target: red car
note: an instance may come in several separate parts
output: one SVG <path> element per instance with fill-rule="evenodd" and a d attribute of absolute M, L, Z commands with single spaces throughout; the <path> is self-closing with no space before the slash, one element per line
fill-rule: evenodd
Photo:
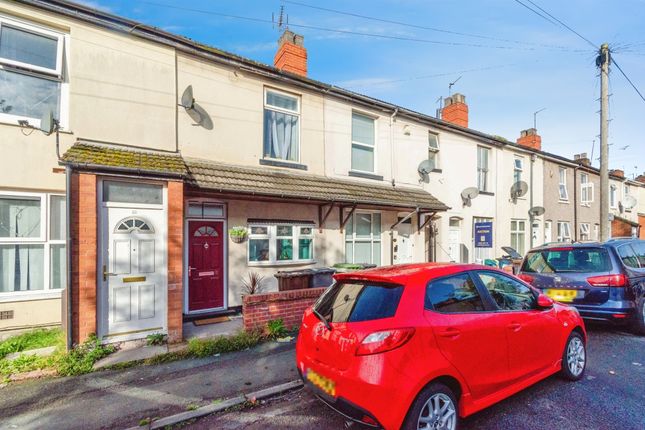
<path fill-rule="evenodd" d="M 489 406 L 557 372 L 572 381 L 583 377 L 586 363 L 586 333 L 583 321 L 574 308 L 555 302 L 512 275 L 486 266 L 429 263 L 388 267 L 336 275 L 336 281 L 304 315 L 296 350 L 297 367 L 307 386 L 323 401 L 349 419 L 374 427 L 389 429 L 456 429 L 459 419 Z"/>

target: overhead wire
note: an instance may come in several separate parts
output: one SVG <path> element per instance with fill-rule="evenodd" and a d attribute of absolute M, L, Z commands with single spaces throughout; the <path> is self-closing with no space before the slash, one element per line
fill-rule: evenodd
<path fill-rule="evenodd" d="M 519 0 L 514 0 L 514 1 L 527 9 L 538 16 L 542 18 L 548 22 L 556 26 L 558 25 L 556 22 L 550 19 L 534 9 Z"/>
<path fill-rule="evenodd" d="M 613 57 L 611 61 L 613 62 L 613 63 L 629 83 L 632 87 L 637 93 L 644 102 L 645 98 L 641 92 L 637 87 L 622 69 L 619 64 L 618 64 L 614 58 Z"/>

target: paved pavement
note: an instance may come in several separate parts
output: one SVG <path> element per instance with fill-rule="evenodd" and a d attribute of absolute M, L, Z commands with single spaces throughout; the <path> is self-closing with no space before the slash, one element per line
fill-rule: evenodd
<path fill-rule="evenodd" d="M 645 429 L 645 337 L 639 337 L 600 326 L 593 326 L 589 329 L 589 361 L 585 379 L 576 383 L 567 382 L 555 376 L 547 379 L 465 420 L 460 430 L 491 429 L 546 429 L 579 430 L 605 429 L 638 430 Z M 259 406 L 232 413 L 209 416 L 184 427 L 188 429 L 254 430 L 287 429 L 343 429 L 344 420 L 305 391 L 299 391 Z M 352 426 L 355 430 L 363 429 L 359 426 Z"/>
<path fill-rule="evenodd" d="M 231 397 L 290 381 L 298 378 L 294 363 L 294 344 L 267 343 L 250 350 L 202 359 L 189 359 L 161 365 L 143 366 L 124 370 L 97 372 L 79 377 L 44 380 L 33 380 L 10 385 L 0 390 L 0 429 L 118 429 L 138 425 L 141 419 L 166 416 L 210 403 L 214 400 Z"/>

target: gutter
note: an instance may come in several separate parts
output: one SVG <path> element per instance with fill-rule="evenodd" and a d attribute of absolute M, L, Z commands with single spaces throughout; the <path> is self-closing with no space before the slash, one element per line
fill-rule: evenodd
<path fill-rule="evenodd" d="M 108 166 L 89 163 L 70 162 L 62 159 L 59 163 L 73 169 L 82 170 L 94 170 L 100 172 L 106 172 L 104 171 L 112 172 L 133 174 L 138 176 L 153 175 L 158 175 L 162 177 L 168 177 L 180 179 L 186 178 L 188 174 L 181 173 L 143 169 L 131 168 L 116 166 Z"/>

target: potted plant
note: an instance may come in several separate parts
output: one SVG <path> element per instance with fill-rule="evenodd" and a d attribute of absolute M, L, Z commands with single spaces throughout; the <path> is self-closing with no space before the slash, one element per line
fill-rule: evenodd
<path fill-rule="evenodd" d="M 248 232 L 246 227 L 240 226 L 236 226 L 231 228 L 230 228 L 228 232 L 230 237 L 233 242 L 237 243 L 241 243 L 245 241 L 246 240 L 248 236 Z"/>

